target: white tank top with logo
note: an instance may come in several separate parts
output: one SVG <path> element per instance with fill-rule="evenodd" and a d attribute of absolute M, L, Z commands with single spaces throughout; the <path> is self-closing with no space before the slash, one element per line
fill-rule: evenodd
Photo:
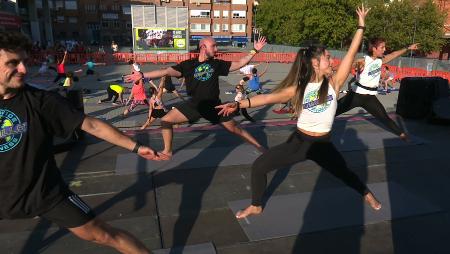
<path fill-rule="evenodd" d="M 356 80 L 361 85 L 372 88 L 378 88 L 381 74 L 382 59 L 378 58 L 374 60 L 369 56 L 365 55 L 364 58 L 365 65 L 363 71 L 357 75 Z M 355 84 L 351 84 L 352 91 L 359 94 L 363 94 L 376 95 L 377 91 L 368 90 Z"/>
<path fill-rule="evenodd" d="M 334 120 L 337 107 L 337 96 L 335 91 L 333 87 L 329 84 L 328 90 L 328 94 L 325 103 L 320 104 L 318 99 L 320 87 L 322 83 L 308 83 L 304 94 L 301 111 L 298 118 L 297 127 L 303 130 L 320 133 L 325 133 L 330 131 L 332 127 Z"/>

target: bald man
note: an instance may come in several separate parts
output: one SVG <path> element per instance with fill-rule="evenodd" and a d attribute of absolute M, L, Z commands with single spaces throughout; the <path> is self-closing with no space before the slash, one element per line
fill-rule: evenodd
<path fill-rule="evenodd" d="M 181 77 L 185 78 L 187 93 L 190 98 L 169 111 L 161 120 L 162 134 L 164 142 L 164 150 L 159 153 L 166 155 L 164 158 L 170 158 L 172 153 L 173 125 L 179 124 L 187 122 L 191 123 L 195 123 L 202 117 L 214 124 L 220 124 L 228 131 L 240 137 L 261 151 L 265 150 L 248 132 L 238 126 L 231 116 L 219 116 L 218 111 L 214 106 L 221 105 L 219 83 L 219 76 L 227 76 L 229 72 L 237 70 L 249 63 L 256 53 L 262 50 L 266 43 L 265 37 L 260 37 L 254 44 L 254 48 L 245 56 L 238 61 L 233 62 L 221 60 L 214 58 L 218 51 L 216 41 L 211 37 L 206 37 L 200 41 L 199 46 L 200 53 L 198 58 L 184 61 L 174 66 L 164 69 L 144 73 L 144 78 L 155 79 L 164 76 Z M 125 77 L 126 82 L 133 81 L 142 77 L 138 74 L 133 74 Z"/>

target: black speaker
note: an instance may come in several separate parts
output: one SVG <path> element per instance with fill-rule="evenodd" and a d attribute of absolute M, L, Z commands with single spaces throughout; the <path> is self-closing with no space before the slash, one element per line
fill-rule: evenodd
<path fill-rule="evenodd" d="M 433 104 L 437 99 L 444 98 L 448 98 L 449 94 L 449 89 L 448 80 L 438 77 L 408 77 L 401 80 L 401 81 L 397 104 L 396 113 L 405 118 L 418 119 L 430 117 L 433 115 Z"/>

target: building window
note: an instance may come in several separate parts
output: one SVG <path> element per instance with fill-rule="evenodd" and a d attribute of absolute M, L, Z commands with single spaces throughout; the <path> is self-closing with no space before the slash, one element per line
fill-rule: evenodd
<path fill-rule="evenodd" d="M 111 10 L 114 11 L 120 11 L 121 10 L 121 6 L 118 4 L 114 4 L 111 6 Z"/>
<path fill-rule="evenodd" d="M 246 16 L 246 12 L 244 11 L 233 11 L 232 13 L 232 17 L 235 18 L 245 18 Z"/>
<path fill-rule="evenodd" d="M 191 24 L 190 29 L 193 32 L 210 32 L 210 25 L 208 24 Z"/>
<path fill-rule="evenodd" d="M 100 30 L 100 27 L 98 23 L 88 23 L 87 26 L 88 29 L 93 30 Z"/>
<path fill-rule="evenodd" d="M 104 11 L 108 10 L 107 9 L 107 6 L 104 4 L 100 4 L 99 6 L 99 10 Z"/>
<path fill-rule="evenodd" d="M 245 32 L 245 24 L 233 24 L 232 27 L 232 32 Z"/>
<path fill-rule="evenodd" d="M 88 12 L 96 12 L 96 5 L 94 4 L 85 4 L 85 11 Z"/>
<path fill-rule="evenodd" d="M 214 10 L 214 18 L 220 18 L 220 10 Z"/>
<path fill-rule="evenodd" d="M 78 23 L 78 21 L 77 17 L 69 17 L 68 20 L 68 22 L 74 24 Z"/>
<path fill-rule="evenodd" d="M 65 0 L 65 9 L 70 10 L 77 10 L 77 1 L 75 0 Z"/>
<path fill-rule="evenodd" d="M 131 5 L 123 5 L 122 8 L 123 14 L 127 15 L 131 15 Z"/>
<path fill-rule="evenodd" d="M 190 17 L 193 18 L 209 18 L 210 16 L 210 10 L 191 10 L 190 13 Z"/>
<path fill-rule="evenodd" d="M 56 22 L 59 23 L 64 23 L 64 19 L 65 21 L 64 16 L 57 16 L 56 18 Z"/>
<path fill-rule="evenodd" d="M 224 18 L 228 18 L 229 14 L 229 11 L 223 11 L 222 15 Z"/>
<path fill-rule="evenodd" d="M 214 24 L 214 32 L 220 32 L 220 24 Z"/>
<path fill-rule="evenodd" d="M 222 24 L 222 31 L 224 32 L 228 32 L 228 24 Z"/>
<path fill-rule="evenodd" d="M 55 8 L 57 9 L 65 7 L 64 6 L 64 2 L 62 1 L 55 1 Z"/>
<path fill-rule="evenodd" d="M 231 3 L 234 4 L 239 4 L 246 5 L 247 3 L 247 1 L 245 0 L 232 0 Z"/>

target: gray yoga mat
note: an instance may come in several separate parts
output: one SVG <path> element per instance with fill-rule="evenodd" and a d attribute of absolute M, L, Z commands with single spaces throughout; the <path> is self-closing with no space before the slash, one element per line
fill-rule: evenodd
<path fill-rule="evenodd" d="M 261 153 L 256 150 L 253 146 L 244 144 L 236 147 L 225 147 L 202 149 L 184 149 L 179 151 L 174 154 L 171 160 L 167 161 L 152 161 L 146 160 L 132 153 L 118 155 L 116 163 L 116 174 L 120 175 L 141 172 L 164 171 L 170 169 L 183 169 L 209 167 L 241 165 L 251 164 Z"/>
<path fill-rule="evenodd" d="M 170 161 L 147 161 L 132 153 L 122 154 L 117 157 L 115 172 L 120 175 L 141 172 L 163 171 L 171 169 L 186 169 L 208 167 L 228 166 L 239 165 L 251 165 L 260 154 L 253 146 L 247 144 L 243 144 L 236 147 L 222 147 L 202 149 L 185 149 L 175 152 Z M 333 134 L 333 142 L 339 151 L 349 151 L 375 149 L 386 147 L 406 146 L 422 144 L 427 141 L 417 137 L 411 137 L 412 141 L 408 142 L 403 141 L 393 134 L 382 130 L 360 131 L 356 131 L 353 129 L 347 129 L 339 135 Z"/>
<path fill-rule="evenodd" d="M 204 254 L 216 254 L 216 251 L 214 245 L 210 242 L 208 243 L 193 245 L 191 245 L 183 247 L 177 247 L 170 249 L 165 249 L 151 251 L 155 254 Z"/>
<path fill-rule="evenodd" d="M 410 135 L 410 141 L 406 142 L 402 140 L 394 134 L 386 131 L 380 128 L 365 130 L 356 130 L 352 128 L 348 128 L 341 132 L 332 134 L 332 141 L 333 143 L 339 151 L 353 151 L 364 150 L 379 149 L 385 147 L 398 147 L 423 144 L 428 142 L 426 140 L 416 136 Z"/>
<path fill-rule="evenodd" d="M 375 211 L 365 204 L 360 195 L 348 187 L 338 188 L 286 195 L 272 196 L 268 201 L 262 214 L 239 220 L 239 223 L 250 240 L 255 241 L 296 235 L 303 233 L 322 231 L 345 227 L 377 223 L 394 219 L 413 216 L 441 211 L 440 208 L 415 195 L 393 182 L 384 182 L 367 185 L 383 205 L 380 211 Z M 227 203 L 234 214 L 239 210 L 248 206 L 252 200 L 247 199 Z"/>

